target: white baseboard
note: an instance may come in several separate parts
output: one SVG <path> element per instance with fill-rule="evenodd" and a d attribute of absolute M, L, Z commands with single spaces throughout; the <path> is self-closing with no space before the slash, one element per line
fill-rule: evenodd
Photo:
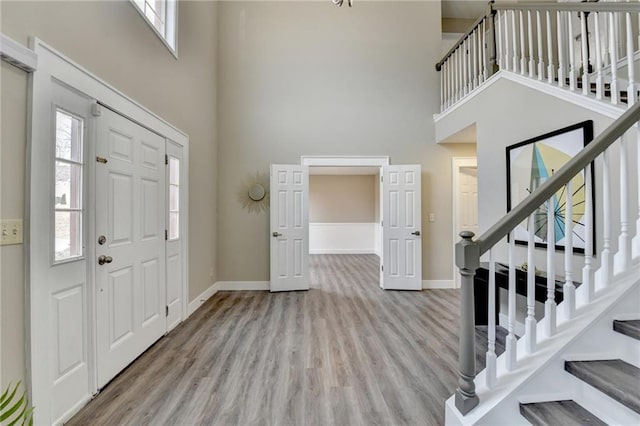
<path fill-rule="evenodd" d="M 218 291 L 251 291 L 270 290 L 270 281 L 220 281 L 216 283 Z"/>
<path fill-rule="evenodd" d="M 211 286 L 189 303 L 188 308 L 188 313 L 187 317 L 191 316 L 200 306 L 219 291 L 218 282 L 214 283 Z"/>
<path fill-rule="evenodd" d="M 308 254 L 378 254 L 373 250 L 349 249 L 310 249 Z"/>
<path fill-rule="evenodd" d="M 422 289 L 455 289 L 455 284 L 453 280 L 422 280 Z"/>

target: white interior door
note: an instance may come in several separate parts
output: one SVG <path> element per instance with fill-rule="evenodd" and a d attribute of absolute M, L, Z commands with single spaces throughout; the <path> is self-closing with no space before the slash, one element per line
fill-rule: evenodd
<path fill-rule="evenodd" d="M 383 198 L 383 240 L 382 275 L 382 285 L 383 289 L 408 290 L 422 290 L 422 277 L 421 210 L 421 169 L 420 165 L 383 166 L 382 194 Z"/>
<path fill-rule="evenodd" d="M 455 243 L 460 240 L 459 235 L 461 231 L 466 230 L 472 231 L 477 237 L 479 233 L 478 216 L 478 191 L 477 168 L 477 160 L 474 158 L 461 158 L 453 160 L 453 175 L 454 173 L 453 187 L 455 192 L 454 197 L 454 234 L 453 239 Z M 460 275 L 457 267 L 454 263 L 453 268 L 453 274 L 456 287 L 460 288 Z"/>
<path fill-rule="evenodd" d="M 167 172 L 166 193 L 168 197 L 167 222 L 168 228 L 166 248 L 167 252 L 166 257 L 167 261 L 166 268 L 167 277 L 166 296 L 167 331 L 171 330 L 180 323 L 183 317 L 183 281 L 184 277 L 183 264 L 183 251 L 182 246 L 184 239 L 183 232 L 184 228 L 183 223 L 186 219 L 181 207 L 185 194 L 184 188 L 185 176 L 183 164 L 183 148 L 168 139 L 167 144 Z"/>
<path fill-rule="evenodd" d="M 101 115 L 97 120 L 96 171 L 96 241 L 97 325 L 97 366 L 99 389 L 166 332 L 165 226 L 165 139 L 135 123 L 103 107 Z"/>
<path fill-rule="evenodd" d="M 309 243 L 309 228 L 308 205 L 309 191 L 308 174 L 308 166 L 296 165 L 275 165 L 271 165 L 270 187 L 270 276 L 270 289 L 272 291 L 309 290 L 309 269 L 308 265 Z"/>

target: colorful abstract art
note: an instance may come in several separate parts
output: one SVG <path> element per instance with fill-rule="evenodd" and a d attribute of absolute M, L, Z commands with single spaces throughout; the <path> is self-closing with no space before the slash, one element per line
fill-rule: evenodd
<path fill-rule="evenodd" d="M 586 121 L 510 146 L 506 148 L 507 160 L 507 210 L 509 211 L 550 178 L 575 155 L 585 147 L 593 138 L 593 121 Z M 566 185 L 561 188 L 549 201 L 538 208 L 533 217 L 526 220 L 514 230 L 515 242 L 519 244 L 527 244 L 529 227 L 533 227 L 536 247 L 546 247 L 548 236 L 548 210 L 551 206 L 555 214 L 553 242 L 557 249 L 564 250 L 566 238 L 566 221 L 571 219 L 574 251 L 583 253 L 585 246 L 585 180 L 584 171 L 572 178 L 571 185 L 572 194 L 571 207 L 571 218 L 567 217 L 567 208 Z"/>

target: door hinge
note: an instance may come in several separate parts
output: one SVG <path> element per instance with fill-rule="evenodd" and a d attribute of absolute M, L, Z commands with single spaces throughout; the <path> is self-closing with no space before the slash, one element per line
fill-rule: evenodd
<path fill-rule="evenodd" d="M 380 224 L 381 227 L 383 227 L 383 221 L 381 221 Z"/>
<path fill-rule="evenodd" d="M 383 177 L 381 174 L 380 178 L 380 182 L 383 182 Z"/>
<path fill-rule="evenodd" d="M 94 117 L 98 117 L 101 116 L 101 106 L 96 102 L 92 103 L 91 112 Z"/>
<path fill-rule="evenodd" d="M 165 229 L 165 240 L 168 240 L 168 230 Z"/>
<path fill-rule="evenodd" d="M 169 307 L 170 306 L 166 305 L 166 309 L 165 310 L 167 318 L 169 314 Z"/>
<path fill-rule="evenodd" d="M 99 163 L 105 164 L 109 161 L 107 159 L 103 157 L 98 156 L 97 155 L 96 160 Z"/>
<path fill-rule="evenodd" d="M 381 267 L 381 271 L 384 271 L 384 268 L 382 264 Z"/>
<path fill-rule="evenodd" d="M 165 154 L 165 165 L 168 165 L 168 156 L 169 155 Z"/>

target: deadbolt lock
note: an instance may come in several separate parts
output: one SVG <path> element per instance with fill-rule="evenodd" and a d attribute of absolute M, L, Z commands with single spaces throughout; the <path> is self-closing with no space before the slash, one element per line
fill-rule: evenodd
<path fill-rule="evenodd" d="M 98 244 L 100 245 L 104 245 L 106 242 L 106 237 L 104 235 L 100 235 L 102 236 L 99 236 L 98 240 Z"/>

